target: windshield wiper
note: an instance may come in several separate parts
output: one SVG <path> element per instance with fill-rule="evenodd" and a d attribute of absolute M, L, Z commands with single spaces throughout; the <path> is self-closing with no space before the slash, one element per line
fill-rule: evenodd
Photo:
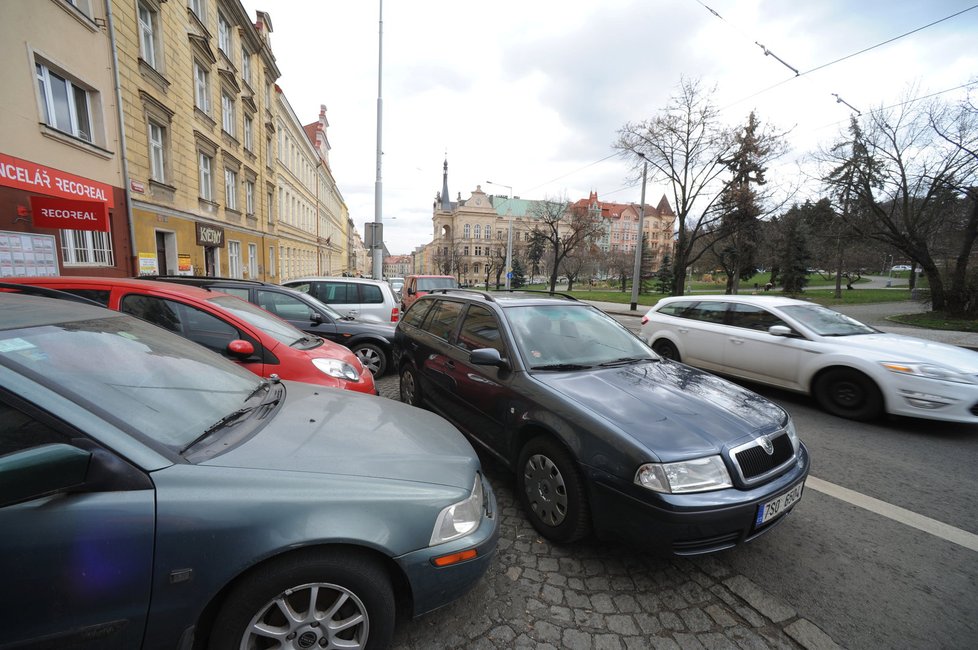
<path fill-rule="evenodd" d="M 612 367 L 632 364 L 647 361 L 655 361 L 655 359 L 647 357 L 624 357 L 597 364 L 601 367 Z"/>
<path fill-rule="evenodd" d="M 244 401 L 247 402 L 260 393 L 269 389 L 271 383 L 269 380 L 262 378 L 259 383 L 257 387 L 246 397 Z"/>
<path fill-rule="evenodd" d="M 530 370 L 582 370 L 591 368 L 592 366 L 588 365 L 571 363 L 558 363 L 554 364 L 532 366 Z"/>
<path fill-rule="evenodd" d="M 294 347 L 300 344 L 305 343 L 310 344 L 310 347 L 300 349 L 310 349 L 313 347 L 317 347 L 321 342 L 320 338 L 316 336 L 309 335 L 305 335 L 292 343 L 289 347 Z"/>
<path fill-rule="evenodd" d="M 179 454 L 183 454 L 188 450 L 219 430 L 237 421 L 254 410 L 253 407 L 246 407 L 234 411 L 226 415 L 212 425 L 188 444 L 180 450 Z"/>

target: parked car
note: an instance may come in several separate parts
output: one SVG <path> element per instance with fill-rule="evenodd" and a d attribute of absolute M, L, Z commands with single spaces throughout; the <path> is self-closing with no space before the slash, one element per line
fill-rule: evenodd
<path fill-rule="evenodd" d="M 263 377 L 272 376 L 373 394 L 377 392 L 373 376 L 347 348 L 300 331 L 281 319 L 241 299 L 222 292 L 172 283 L 125 278 L 63 276 L 7 279 L 11 282 L 52 288 L 86 297 L 106 307 L 136 316 L 182 335 L 218 353 Z"/>
<path fill-rule="evenodd" d="M 401 312 L 406 311 L 413 303 L 418 298 L 433 290 L 438 289 L 458 288 L 458 284 L 455 277 L 447 275 L 410 275 L 405 278 L 405 282 L 401 294 Z"/>
<path fill-rule="evenodd" d="M 515 471 L 519 498 L 532 524 L 544 537 L 559 543 L 571 542 L 593 531 L 601 537 L 619 537 L 647 549 L 680 555 L 710 553 L 750 541 L 778 524 L 800 499 L 810 464 L 808 451 L 799 440 L 789 414 L 769 400 L 725 380 L 655 355 L 644 343 L 605 313 L 573 298 L 526 292 L 488 293 L 470 290 L 445 290 L 423 296 L 406 312 L 396 331 L 401 398 L 405 402 L 429 408 L 451 420 L 467 436 Z"/>
<path fill-rule="evenodd" d="M 910 271 L 912 267 L 910 265 L 906 265 L 900 264 L 902 265 L 895 265 L 891 267 L 891 271 L 893 272 L 906 271 Z"/>
<path fill-rule="evenodd" d="M 311 295 L 344 315 L 354 317 L 360 320 L 384 323 L 397 323 L 401 309 L 388 282 L 366 278 L 342 277 L 338 278 L 318 277 L 310 277 L 284 281 L 283 285 Z"/>
<path fill-rule="evenodd" d="M 885 414 L 958 422 L 978 423 L 978 353 L 950 345 L 880 331 L 824 306 L 785 297 L 732 295 L 698 296 L 662 298 L 642 319 L 641 335 L 660 355 L 716 373 L 811 395 L 826 412 L 856 420 L 871 420 Z"/>
<path fill-rule="evenodd" d="M 403 286 L 405 281 L 403 277 L 391 277 L 387 279 L 387 280 L 396 296 L 400 297 Z"/>
<path fill-rule="evenodd" d="M 394 334 L 394 324 L 363 321 L 351 316 L 345 316 L 308 294 L 286 287 L 261 281 L 199 276 L 143 276 L 143 278 L 213 288 L 248 301 L 278 316 L 300 330 L 316 335 L 349 348 L 366 368 L 376 377 L 382 376 L 391 365 Z"/>
<path fill-rule="evenodd" d="M 261 379 L 200 346 L 140 319 L 92 305 L 30 295 L 0 293 L 0 531 L 0 568 L 4 572 L 2 646 L 13 648 L 97 648 L 104 650 L 150 648 L 387 647 L 397 615 L 417 616 L 449 603 L 473 586 L 490 566 L 499 534 L 495 500 L 472 446 L 444 419 L 399 403 L 297 382 Z"/>

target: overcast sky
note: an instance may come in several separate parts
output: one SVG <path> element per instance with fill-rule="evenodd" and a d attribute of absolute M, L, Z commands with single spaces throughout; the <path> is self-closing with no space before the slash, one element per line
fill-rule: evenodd
<path fill-rule="evenodd" d="M 405 254 L 432 239 L 432 203 L 442 184 L 442 164 L 447 152 L 450 196 L 466 198 L 480 184 L 487 193 L 507 194 L 510 190 L 486 180 L 512 186 L 514 195 L 529 199 L 586 197 L 593 189 L 602 200 L 638 203 L 640 194 L 633 163 L 613 154 L 617 132 L 624 124 L 653 117 L 674 96 L 683 75 L 717 88 L 714 99 L 728 125 L 743 124 L 752 109 L 763 122 L 790 133 L 791 159 L 835 139 L 848 123 L 850 109 L 833 95 L 862 111 L 898 103 L 914 83 L 923 95 L 947 91 L 978 80 L 978 7 L 970 0 L 622 0 L 389 0 L 383 3 L 383 211 L 385 239 L 391 254 Z M 272 47 L 282 74 L 278 82 L 303 124 L 316 120 L 320 104 L 327 105 L 332 170 L 357 228 L 374 219 L 377 131 L 379 0 L 243 0 L 252 19 L 258 9 L 271 13 Z M 649 182 L 646 201 L 655 205 L 667 188 Z M 966 88 L 942 94 L 949 102 L 965 96 Z M 915 30 L 919 31 L 856 56 L 849 56 Z M 802 73 L 799 77 L 756 43 Z M 788 185 L 788 178 L 768 178 Z"/>

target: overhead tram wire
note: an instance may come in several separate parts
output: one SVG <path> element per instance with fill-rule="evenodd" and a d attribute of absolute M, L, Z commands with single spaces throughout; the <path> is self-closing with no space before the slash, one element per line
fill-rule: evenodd
<path fill-rule="evenodd" d="M 795 79 L 823 69 L 896 41 L 951 19 L 978 8 L 978 3 L 945 17 L 863 49 L 804 71 L 799 72 L 775 56 L 780 62 L 795 71 L 795 75 L 720 108 L 723 111 L 767 92 Z M 722 18 L 719 14 L 699 0 L 696 1 L 717 17 L 731 25 L 737 31 L 743 33 L 729 22 Z M 838 103 L 843 103 L 852 108 L 850 104 L 833 93 Z M 764 49 L 767 55 L 766 49 L 755 40 L 755 43 Z M 854 109 L 856 113 L 860 111 Z"/>

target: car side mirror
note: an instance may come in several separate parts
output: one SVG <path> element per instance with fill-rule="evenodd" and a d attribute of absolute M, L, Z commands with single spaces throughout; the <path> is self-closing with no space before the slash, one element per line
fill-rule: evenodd
<path fill-rule="evenodd" d="M 313 324 L 318 325 L 323 324 L 324 320 L 321 314 L 315 311 L 311 311 L 309 315 L 309 319 Z"/>
<path fill-rule="evenodd" d="M 9 454 L 0 459 L 0 507 L 67 490 L 85 484 L 91 459 L 92 453 L 67 444 L 49 444 Z"/>
<path fill-rule="evenodd" d="M 493 366 L 505 369 L 509 367 L 508 362 L 502 358 L 498 350 L 494 348 L 483 348 L 474 350 L 470 354 L 470 362 L 476 365 L 480 365 Z"/>
<path fill-rule="evenodd" d="M 774 325 L 768 328 L 768 333 L 774 336 L 786 337 L 790 337 L 793 332 L 789 327 L 782 325 Z"/>
<path fill-rule="evenodd" d="M 230 355 L 237 358 L 242 359 L 249 357 L 255 353 L 254 345 L 250 342 L 245 340 L 238 339 L 230 342 L 227 347 L 227 350 Z"/>

